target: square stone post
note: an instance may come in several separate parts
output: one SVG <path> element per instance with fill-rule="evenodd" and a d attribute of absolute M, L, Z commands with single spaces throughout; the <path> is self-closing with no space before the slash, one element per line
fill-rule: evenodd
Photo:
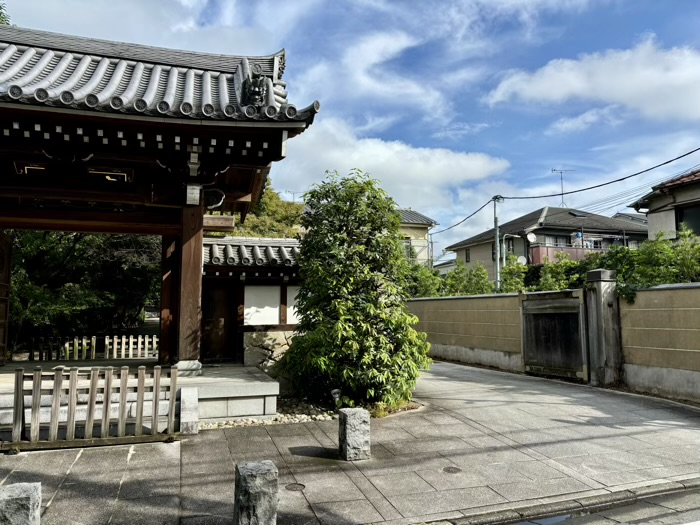
<path fill-rule="evenodd" d="M 370 459 L 371 454 L 370 445 L 370 418 L 369 413 L 366 409 L 352 408 L 344 408 L 339 410 L 339 440 L 340 456 L 347 461 L 354 461 Z"/>
<path fill-rule="evenodd" d="M 41 483 L 18 483 L 0 487 L 0 523 L 10 525 L 40 525 L 41 489 Z"/>
<path fill-rule="evenodd" d="M 616 272 L 603 269 L 598 269 L 587 272 L 586 299 L 588 343 L 591 385 L 600 386 L 612 385 L 620 381 L 622 377 L 622 358 L 620 326 L 619 301 L 616 292 Z"/>
<path fill-rule="evenodd" d="M 196 435 L 199 431 L 198 387 L 182 387 L 179 392 L 180 394 L 180 431 L 182 435 Z"/>
<path fill-rule="evenodd" d="M 258 462 L 250 462 L 237 464 L 235 468 L 234 524 L 235 525 L 276 525 L 276 521 L 278 501 L 278 471 L 273 461 L 265 460 Z"/>

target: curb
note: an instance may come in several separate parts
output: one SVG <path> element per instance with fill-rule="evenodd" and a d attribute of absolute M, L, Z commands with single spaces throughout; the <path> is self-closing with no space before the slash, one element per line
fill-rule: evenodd
<path fill-rule="evenodd" d="M 601 495 L 578 498 L 573 494 L 571 499 L 550 503 L 544 503 L 516 506 L 511 509 L 503 509 L 491 511 L 477 512 L 463 518 L 444 520 L 439 520 L 431 523 L 450 523 L 454 525 L 473 525 L 506 524 L 558 516 L 569 513 L 592 513 L 626 504 L 630 504 L 654 496 L 676 493 L 700 488 L 700 476 L 680 481 L 648 485 Z"/>

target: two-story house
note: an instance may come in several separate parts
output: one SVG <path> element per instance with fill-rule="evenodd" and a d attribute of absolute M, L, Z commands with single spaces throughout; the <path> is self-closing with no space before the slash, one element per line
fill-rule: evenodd
<path fill-rule="evenodd" d="M 676 232 L 682 222 L 697 234 L 700 234 L 700 168 L 671 179 L 653 187 L 651 192 L 630 205 L 637 211 L 645 210 L 648 218 L 649 238 L 655 238 L 660 233 L 664 233 L 664 238 L 671 239 L 676 238 Z"/>
<path fill-rule="evenodd" d="M 501 257 L 505 248 L 511 254 L 524 257 L 528 264 L 538 264 L 555 260 L 556 254 L 562 252 L 568 254 L 572 260 L 580 260 L 591 252 L 604 251 L 613 245 L 624 245 L 635 249 L 640 242 L 647 239 L 647 226 L 643 223 L 608 217 L 570 208 L 543 207 L 499 226 L 499 241 L 501 245 Z M 456 259 L 465 263 L 469 267 L 480 261 L 488 271 L 490 279 L 495 279 L 495 263 L 496 257 L 494 228 L 447 247 L 446 250 L 456 252 Z"/>
<path fill-rule="evenodd" d="M 433 258 L 432 247 L 429 235 L 429 230 L 438 224 L 436 221 L 420 213 L 410 209 L 398 209 L 401 218 L 400 233 L 406 247 L 406 252 L 412 261 L 430 266 Z"/>

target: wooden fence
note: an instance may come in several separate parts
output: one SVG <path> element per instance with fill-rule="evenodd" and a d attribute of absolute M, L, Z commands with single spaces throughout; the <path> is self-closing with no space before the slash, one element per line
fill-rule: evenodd
<path fill-rule="evenodd" d="M 177 369 L 173 367 L 162 372 L 160 365 L 150 369 L 140 366 L 136 372 L 130 372 L 127 366 L 118 369 L 110 367 L 87 370 L 59 367 L 51 371 L 44 371 L 38 366 L 32 373 L 20 368 L 15 371 L 15 380 L 12 443 L 2 443 L 0 449 L 17 449 L 55 448 L 166 440 L 171 438 L 175 432 L 177 381 Z"/>
<path fill-rule="evenodd" d="M 62 337 L 32 338 L 32 349 L 29 354 L 29 360 L 34 361 L 38 355 L 38 361 L 64 360 L 115 359 L 158 358 L 159 337 L 155 335 L 121 335 L 123 336 L 89 337 Z"/>

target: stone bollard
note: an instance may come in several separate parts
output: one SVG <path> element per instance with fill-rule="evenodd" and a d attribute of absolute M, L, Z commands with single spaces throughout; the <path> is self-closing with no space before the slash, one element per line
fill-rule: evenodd
<path fill-rule="evenodd" d="M 199 418 L 198 395 L 198 387 L 184 387 L 180 389 L 180 431 L 182 435 L 196 435 L 199 431 Z"/>
<path fill-rule="evenodd" d="M 40 525 L 41 492 L 41 483 L 18 483 L 0 487 L 0 524 L 15 525 Z"/>
<path fill-rule="evenodd" d="M 366 409 L 352 408 L 344 408 L 339 410 L 339 436 L 340 456 L 347 461 L 354 461 L 370 459 L 370 418 L 369 413 Z"/>
<path fill-rule="evenodd" d="M 275 525 L 278 505 L 278 470 L 272 461 L 266 460 L 258 462 L 250 462 L 237 464 L 235 470 L 234 524 L 235 525 Z"/>

